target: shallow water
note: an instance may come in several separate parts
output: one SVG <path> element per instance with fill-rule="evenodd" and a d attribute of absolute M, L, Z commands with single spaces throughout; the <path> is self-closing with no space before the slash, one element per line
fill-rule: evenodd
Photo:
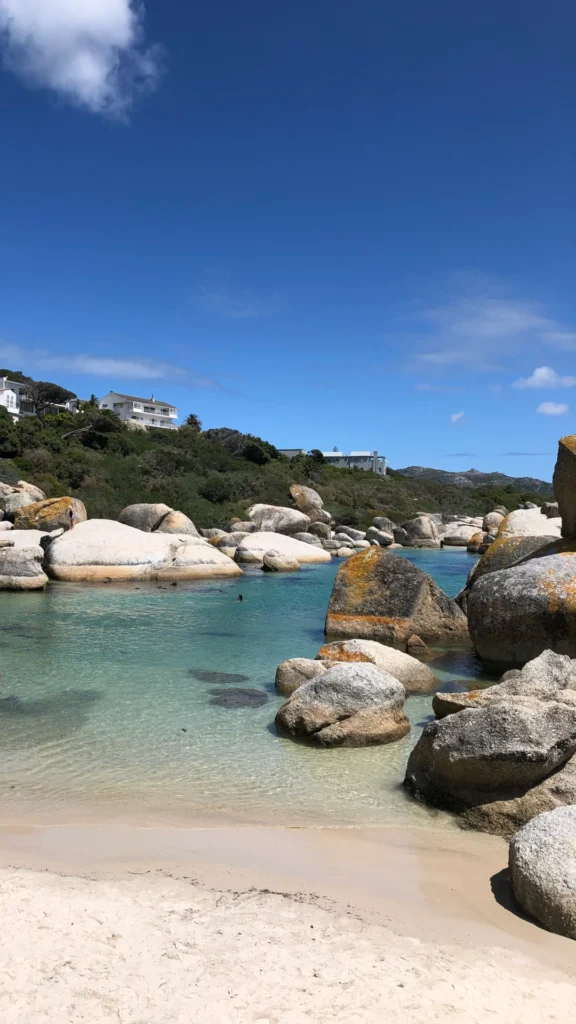
<path fill-rule="evenodd" d="M 431 697 L 409 697 L 405 709 L 414 727 L 409 737 L 390 746 L 363 749 L 317 750 L 277 736 L 272 723 L 281 699 L 273 692 L 276 664 L 289 657 L 314 657 L 323 642 L 323 623 L 337 561 L 289 575 L 266 574 L 252 567 L 241 580 L 172 586 L 51 584 L 45 593 L 0 595 L 0 745 L 2 761 L 0 785 L 3 819 L 66 821 L 80 817 L 84 819 L 193 822 L 240 821 L 245 823 L 346 825 L 429 822 L 431 812 L 408 799 L 400 786 L 408 753 L 431 713 Z M 405 556 L 431 573 L 452 596 L 460 589 L 475 559 L 464 551 L 408 551 Z M 481 669 L 471 650 L 437 651 L 431 665 L 445 689 L 461 688 L 460 680 L 481 680 Z M 450 819 L 435 814 L 436 824 Z"/>

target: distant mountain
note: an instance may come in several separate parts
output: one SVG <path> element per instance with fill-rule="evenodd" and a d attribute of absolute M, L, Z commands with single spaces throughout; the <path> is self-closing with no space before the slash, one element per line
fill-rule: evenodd
<path fill-rule="evenodd" d="M 453 472 L 418 466 L 411 466 L 394 471 L 406 477 L 431 481 L 459 487 L 500 487 L 511 486 L 520 491 L 527 491 L 544 495 L 553 495 L 552 484 L 535 478 L 527 477 L 511 477 L 499 472 L 487 473 L 472 469 L 461 472 Z"/>

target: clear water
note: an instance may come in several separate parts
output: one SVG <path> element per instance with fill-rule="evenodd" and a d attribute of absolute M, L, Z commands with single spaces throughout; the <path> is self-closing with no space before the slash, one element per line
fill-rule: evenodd
<path fill-rule="evenodd" d="M 273 691 L 276 664 L 292 656 L 314 657 L 323 642 L 323 622 L 337 563 L 304 569 L 299 574 L 273 575 L 250 568 L 242 580 L 159 587 L 155 585 L 94 586 L 52 583 L 44 594 L 1 594 L 0 655 L 0 792 L 3 819 L 66 821 L 73 819 L 154 822 L 240 821 L 246 823 L 352 825 L 384 823 L 399 817 L 415 822 L 429 820 L 430 813 L 407 798 L 400 786 L 408 753 L 431 712 L 430 697 L 409 697 L 405 709 L 414 726 L 409 738 L 389 746 L 363 749 L 317 750 L 277 736 L 272 723 L 280 700 Z M 463 551 L 410 551 L 405 555 L 426 570 L 453 596 L 461 587 L 474 559 Z M 446 688 L 460 687 L 459 679 L 479 680 L 481 671 L 471 650 L 438 651 L 432 666 Z M 259 706 L 222 706 L 213 702 L 244 697 Z M 232 692 L 239 688 L 257 692 L 242 696 Z"/>

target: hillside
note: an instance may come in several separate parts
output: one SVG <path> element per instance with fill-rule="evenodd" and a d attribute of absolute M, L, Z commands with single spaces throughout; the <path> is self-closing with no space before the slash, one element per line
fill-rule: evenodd
<path fill-rule="evenodd" d="M 511 477 L 499 472 L 485 473 L 472 468 L 467 471 L 453 472 L 418 466 L 411 466 L 395 471 L 400 475 L 408 478 L 431 481 L 459 487 L 505 487 L 510 486 L 517 490 L 528 491 L 547 497 L 552 495 L 552 484 L 532 477 Z"/>
<path fill-rule="evenodd" d="M 252 503 L 290 504 L 289 487 L 292 482 L 308 483 L 319 490 L 329 511 L 341 522 L 368 524 L 375 515 L 384 514 L 400 522 L 420 511 L 440 511 L 481 515 L 501 503 L 512 506 L 523 500 L 544 500 L 535 492 L 518 490 L 510 485 L 468 487 L 392 474 L 385 478 L 357 470 L 338 469 L 324 464 L 320 453 L 311 453 L 290 461 L 264 440 L 226 428 L 201 432 L 192 424 L 173 431 L 157 429 L 144 432 L 130 430 L 113 414 L 86 403 L 78 415 L 63 414 L 24 418 L 15 425 L 6 410 L 0 407 L 0 480 L 12 484 L 22 477 L 41 487 L 49 497 L 67 494 L 81 498 L 91 517 L 116 518 L 123 507 L 136 502 L 163 502 L 186 513 L 200 527 L 225 526 L 233 516 L 242 516 Z"/>

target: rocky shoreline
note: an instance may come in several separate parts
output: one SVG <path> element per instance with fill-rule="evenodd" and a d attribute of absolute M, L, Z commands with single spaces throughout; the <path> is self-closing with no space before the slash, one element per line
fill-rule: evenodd
<path fill-rule="evenodd" d="M 410 757 L 404 783 L 415 798 L 454 812 L 464 826 L 512 838 L 513 880 L 518 901 L 548 926 L 576 938 L 576 898 L 550 865 L 550 837 L 560 834 L 576 863 L 576 660 L 576 446 L 576 436 L 561 439 L 555 481 L 557 501 L 510 511 L 500 506 L 478 520 L 420 512 L 401 525 L 379 515 L 366 531 L 333 521 L 316 490 L 295 484 L 290 489 L 294 507 L 257 504 L 247 509 L 246 519 L 231 522 L 228 529 L 198 529 L 186 515 L 161 503 L 126 506 L 117 521 L 89 519 L 82 503 L 71 497 L 48 499 L 32 484 L 0 485 L 3 519 L 0 523 L 0 590 L 41 590 L 50 579 L 101 583 L 119 580 L 184 580 L 243 576 L 242 564 L 257 565 L 269 573 L 297 571 L 304 565 L 341 560 L 325 618 L 326 642 L 313 660 L 295 657 L 277 667 L 276 688 L 286 699 L 275 716 L 278 733 L 322 747 L 359 746 L 396 742 L 411 730 L 403 705 L 411 693 L 433 693 L 435 720 L 426 725 Z M 455 694 L 443 693 L 426 662 L 427 643 L 459 643 L 470 637 L 485 666 L 505 670 L 499 683 L 487 689 Z M 481 556 L 455 601 L 446 595 L 430 576 L 394 551 L 404 547 L 462 547 Z M 540 910 L 536 891 L 546 891 L 546 905 L 560 907 L 552 914 Z"/>

